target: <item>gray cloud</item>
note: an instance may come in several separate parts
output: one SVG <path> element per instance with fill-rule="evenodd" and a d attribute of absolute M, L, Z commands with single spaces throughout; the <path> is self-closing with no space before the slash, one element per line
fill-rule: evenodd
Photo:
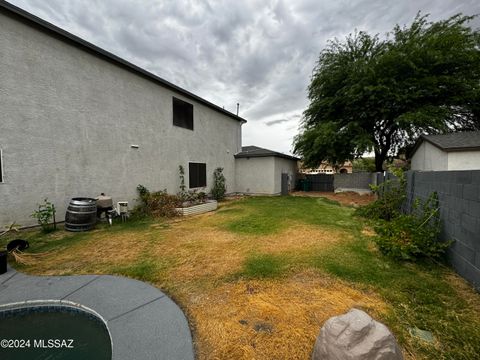
<path fill-rule="evenodd" d="M 306 90 L 318 55 L 329 39 L 342 38 L 356 29 L 384 35 L 396 24 L 409 24 L 419 10 L 430 14 L 430 20 L 443 19 L 457 13 L 471 14 L 480 13 L 480 3 L 476 0 L 403 0 L 309 0 L 287 1 L 280 0 L 210 1 L 179 0 L 175 1 L 96 0 L 9 0 L 14 4 L 154 73 L 235 113 L 236 103 L 240 102 L 240 114 L 249 121 L 243 129 L 244 142 L 284 152 L 291 150 L 291 140 L 298 130 L 300 115 L 308 104 Z M 473 25 L 479 27 L 480 21 L 477 17 Z"/>
<path fill-rule="evenodd" d="M 265 124 L 268 126 L 272 126 L 278 124 L 285 123 L 283 122 L 287 122 L 290 120 L 284 119 L 279 119 L 277 120 L 265 121 Z"/>

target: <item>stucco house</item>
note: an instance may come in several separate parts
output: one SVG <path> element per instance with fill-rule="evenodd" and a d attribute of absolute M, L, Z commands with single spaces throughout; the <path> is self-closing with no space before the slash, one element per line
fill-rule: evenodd
<path fill-rule="evenodd" d="M 470 132 L 462 132 L 439 135 L 422 135 L 417 142 L 411 152 L 411 170 L 435 171 L 456 170 L 476 170 L 480 169 L 480 131 L 472 131 Z"/>
<path fill-rule="evenodd" d="M 236 161 L 236 186 L 237 192 L 248 194 L 254 194 L 258 195 L 263 194 L 276 195 L 281 193 L 282 189 L 282 174 L 287 174 L 286 181 L 286 186 L 289 192 L 294 189 L 296 179 L 296 175 L 298 171 L 297 164 L 300 159 L 289 155 L 262 148 L 255 146 L 244 146 L 242 151 L 235 155 Z"/>
<path fill-rule="evenodd" d="M 237 192 L 237 181 L 242 185 L 242 171 L 237 172 L 235 155 L 242 152 L 241 138 L 244 119 L 208 101 L 4 1 L 0 1 L 0 203 L 0 226 L 16 221 L 22 225 L 36 224 L 30 215 L 45 198 L 56 205 L 60 221 L 70 199 L 79 196 L 96 196 L 103 192 L 113 197 L 113 201 L 128 201 L 132 207 L 137 197 L 136 186 L 141 184 L 152 190 L 166 190 L 171 194 L 179 191 L 179 164 L 185 168 L 186 187 L 208 192 L 212 186 L 214 169 L 223 167 L 228 194 Z"/>

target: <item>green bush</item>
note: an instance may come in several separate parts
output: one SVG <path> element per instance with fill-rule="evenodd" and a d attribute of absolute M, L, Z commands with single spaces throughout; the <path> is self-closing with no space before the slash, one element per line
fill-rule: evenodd
<path fill-rule="evenodd" d="M 375 227 L 375 230 L 379 236 L 374 239 L 381 253 L 400 260 L 415 260 L 426 257 L 436 259 L 441 258 L 452 242 L 438 242 L 438 238 L 441 228 L 441 223 L 439 215 L 438 196 L 435 191 L 424 204 L 417 199 L 415 202 L 412 214 L 399 214 L 388 221 L 380 220 Z"/>
<path fill-rule="evenodd" d="M 214 171 L 214 184 L 212 190 L 211 189 L 212 196 L 214 199 L 219 201 L 225 198 L 226 189 L 225 182 L 226 180 L 224 175 L 223 174 L 223 168 L 219 167 Z"/>
<path fill-rule="evenodd" d="M 38 204 L 38 209 L 33 212 L 31 216 L 36 219 L 38 223 L 41 227 L 43 232 L 47 233 L 56 230 L 56 225 L 55 218 L 56 210 L 54 205 L 45 198 L 43 204 Z"/>
<path fill-rule="evenodd" d="M 148 197 L 150 193 L 148 189 L 144 186 L 142 185 L 138 185 L 137 187 L 137 191 L 139 194 L 141 200 L 142 200 Z"/>
<path fill-rule="evenodd" d="M 393 169 L 392 171 L 399 181 L 387 180 L 379 185 L 375 186 L 371 186 L 372 190 L 378 195 L 378 199 L 370 204 L 361 207 L 356 210 L 355 214 L 359 216 L 374 220 L 378 220 L 379 219 L 389 221 L 397 217 L 401 214 L 401 208 L 406 198 L 406 181 L 404 173 L 401 169 Z"/>

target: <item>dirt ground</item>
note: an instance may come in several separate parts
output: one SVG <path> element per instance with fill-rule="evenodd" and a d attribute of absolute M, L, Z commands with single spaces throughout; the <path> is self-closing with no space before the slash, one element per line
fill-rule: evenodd
<path fill-rule="evenodd" d="M 369 204 L 375 200 L 375 195 L 371 194 L 359 194 L 355 192 L 341 192 L 337 193 L 329 192 L 311 192 L 297 191 L 291 194 L 294 196 L 321 197 L 327 198 L 331 200 L 336 201 L 343 205 L 350 206 L 361 206 Z"/>

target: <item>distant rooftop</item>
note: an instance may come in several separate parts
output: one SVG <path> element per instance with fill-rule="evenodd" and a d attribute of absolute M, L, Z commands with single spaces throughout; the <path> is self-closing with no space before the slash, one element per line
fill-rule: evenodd
<path fill-rule="evenodd" d="M 299 158 L 278 152 L 270 150 L 255 146 L 243 146 L 241 152 L 235 155 L 235 158 L 261 157 L 268 157 L 272 156 L 293 160 L 300 160 Z"/>
<path fill-rule="evenodd" d="M 472 131 L 468 132 L 462 132 L 452 133 L 440 135 L 422 135 L 416 145 L 414 151 L 417 150 L 416 149 L 423 140 L 431 143 L 436 146 L 442 150 L 449 152 L 450 151 L 463 151 L 480 149 L 480 131 Z"/>

